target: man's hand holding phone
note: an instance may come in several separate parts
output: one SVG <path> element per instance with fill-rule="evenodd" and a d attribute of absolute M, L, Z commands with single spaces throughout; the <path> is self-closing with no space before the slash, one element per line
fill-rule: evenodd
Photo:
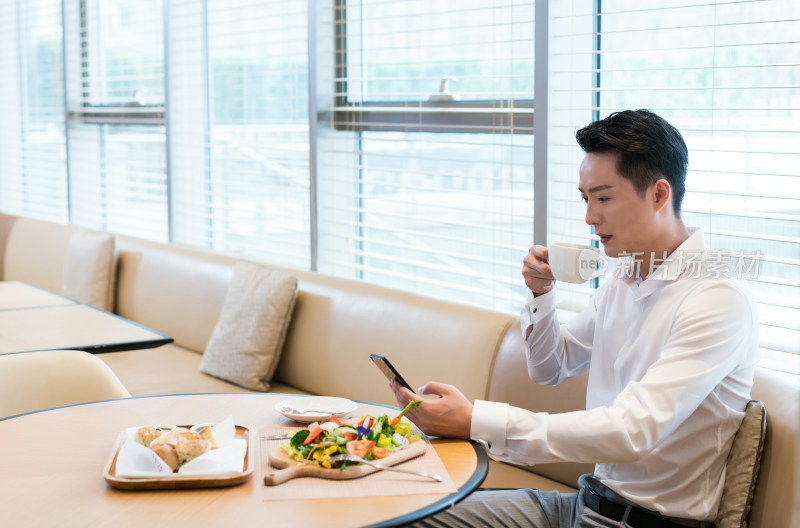
<path fill-rule="evenodd" d="M 390 387 L 393 391 L 400 408 L 405 408 L 410 401 L 424 400 L 422 404 L 413 407 L 407 410 L 406 416 L 424 432 L 428 435 L 445 437 L 470 438 L 470 432 L 472 409 L 472 404 L 458 389 L 451 385 L 430 382 L 420 389 L 420 395 L 416 394 L 410 386 L 389 361 L 384 357 L 371 353 L 370 358 L 379 368 L 390 381 Z"/>
<path fill-rule="evenodd" d="M 425 433 L 430 436 L 462 438 L 469 439 L 473 404 L 453 385 L 431 382 L 419 389 L 419 396 L 393 380 L 390 384 L 398 404 L 403 409 L 411 400 L 423 400 L 421 404 L 408 410 L 406 416 Z"/>

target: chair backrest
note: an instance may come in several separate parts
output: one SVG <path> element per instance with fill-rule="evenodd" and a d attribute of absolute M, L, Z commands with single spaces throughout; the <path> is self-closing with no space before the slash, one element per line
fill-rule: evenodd
<path fill-rule="evenodd" d="M 53 407 L 101 400 L 130 397 L 130 394 L 110 368 L 101 360 L 90 353 L 72 350 L 45 351 L 0 355 L 0 418 Z"/>

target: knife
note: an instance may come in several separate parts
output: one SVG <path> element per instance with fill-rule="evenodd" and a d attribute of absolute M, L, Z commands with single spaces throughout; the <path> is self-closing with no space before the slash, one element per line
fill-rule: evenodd
<path fill-rule="evenodd" d="M 261 441 L 262 440 L 275 440 L 288 439 L 290 438 L 292 433 L 284 432 L 286 433 L 270 434 L 260 436 Z"/>

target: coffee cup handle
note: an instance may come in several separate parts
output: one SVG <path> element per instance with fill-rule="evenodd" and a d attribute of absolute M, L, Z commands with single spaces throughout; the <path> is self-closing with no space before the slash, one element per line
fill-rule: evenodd
<path fill-rule="evenodd" d="M 596 278 L 605 275 L 612 263 L 612 261 L 605 255 L 601 253 L 599 256 L 599 260 L 600 264 L 594 274 L 592 278 Z"/>
<path fill-rule="evenodd" d="M 597 262 L 597 266 L 590 271 L 585 268 L 581 268 L 581 278 L 586 281 L 603 276 L 608 268 L 610 262 L 607 256 L 598 251 L 592 250 L 590 261 Z M 587 273 L 582 270 L 586 269 Z"/>

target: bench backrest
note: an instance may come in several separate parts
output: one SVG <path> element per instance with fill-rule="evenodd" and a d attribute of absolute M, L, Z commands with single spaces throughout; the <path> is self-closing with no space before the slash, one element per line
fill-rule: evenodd
<path fill-rule="evenodd" d="M 751 395 L 753 399 L 761 400 L 766 407 L 767 423 L 765 443 L 749 521 L 750 528 L 790 528 L 800 526 L 800 386 L 766 369 L 757 368 Z"/>
<path fill-rule="evenodd" d="M 13 226 L 18 218 L 17 216 L 0 213 L 0 280 L 5 280 L 4 275 L 5 252 L 6 252 L 7 241 Z"/>
<path fill-rule="evenodd" d="M 516 327 L 516 318 L 490 311 L 426 298 L 359 282 L 305 272 L 299 274 L 299 294 L 282 361 L 278 367 L 277 378 L 306 391 L 318 393 L 321 387 L 333 393 L 356 399 L 365 399 L 381 403 L 396 404 L 387 382 L 376 368 L 370 364 L 369 353 L 387 356 L 414 389 L 432 380 L 453 384 L 471 399 L 487 399 L 488 383 L 495 356 L 515 343 L 507 338 L 509 331 Z"/>
<path fill-rule="evenodd" d="M 330 277 L 312 272 L 279 268 L 299 277 L 298 296 L 276 379 L 310 393 L 335 395 L 389 404 L 395 404 L 387 382 L 369 362 L 369 353 L 386 355 L 415 387 L 432 380 L 455 384 L 470 398 L 485 399 L 488 395 L 488 382 L 495 356 L 520 343 L 508 335 L 517 326 L 515 317 L 486 310 L 435 300 L 346 279 Z M 169 335 L 180 345 L 200 353 L 205 349 L 223 304 L 236 260 L 235 256 L 193 248 L 159 244 L 126 237 L 118 237 L 117 312 L 122 316 Z"/>
<path fill-rule="evenodd" d="M 109 233 L 35 219 L 2 215 L 0 219 L 0 244 L 2 244 L 0 270 L 2 280 L 17 280 L 26 282 L 53 292 L 61 294 L 106 310 L 114 310 L 114 279 L 115 271 L 114 245 L 115 237 Z"/>
<path fill-rule="evenodd" d="M 15 220 L 7 235 L 3 256 L 4 262 L 3 280 L 20 280 L 57 293 L 61 293 L 66 259 L 70 238 L 76 227 L 39 220 L 19 217 Z"/>

